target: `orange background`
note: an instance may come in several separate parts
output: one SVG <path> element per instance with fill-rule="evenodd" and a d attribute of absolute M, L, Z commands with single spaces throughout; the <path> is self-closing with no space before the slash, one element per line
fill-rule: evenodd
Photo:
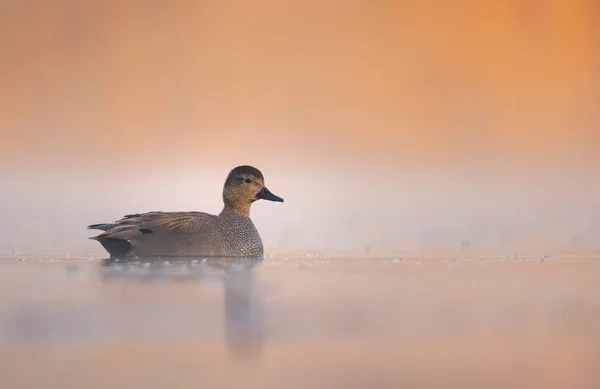
<path fill-rule="evenodd" d="M 268 249 L 361 249 L 369 243 L 373 250 L 408 249 L 457 249 L 465 238 L 477 249 L 600 247 L 600 125 L 600 4 L 586 0 L 506 1 L 198 1 L 21 1 L 0 3 L 0 150 L 3 220 L 0 224 L 0 250 L 82 253 L 102 251 L 98 244 L 86 240 L 86 224 L 113 220 L 125 213 L 158 209 L 219 211 L 221 187 L 227 171 L 238 164 L 251 164 L 264 171 L 269 189 L 287 199 L 284 204 L 258 203 L 252 213 Z"/>

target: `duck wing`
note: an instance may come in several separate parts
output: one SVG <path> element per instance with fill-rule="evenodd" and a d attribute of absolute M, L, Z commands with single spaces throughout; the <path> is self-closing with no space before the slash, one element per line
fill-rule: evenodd
<path fill-rule="evenodd" d="M 192 235 L 207 231 L 216 220 L 216 216 L 201 212 L 165 212 L 155 211 L 146 213 L 125 215 L 123 218 L 112 223 L 91 224 L 87 229 L 97 229 L 105 232 L 90 238 L 99 241 L 112 256 L 121 256 L 126 255 L 130 252 L 132 247 L 131 242 L 136 242 L 147 241 L 151 238 L 158 235 L 164 237 L 170 235 Z"/>
<path fill-rule="evenodd" d="M 96 237 L 107 237 L 123 239 L 130 239 L 138 235 L 160 232 L 167 232 L 175 234 L 192 234 L 201 232 L 204 227 L 214 221 L 216 216 L 200 212 L 163 212 L 156 211 L 146 213 L 125 215 L 123 218 L 112 223 L 93 224 L 88 226 L 88 229 L 94 229 L 106 231 Z"/>

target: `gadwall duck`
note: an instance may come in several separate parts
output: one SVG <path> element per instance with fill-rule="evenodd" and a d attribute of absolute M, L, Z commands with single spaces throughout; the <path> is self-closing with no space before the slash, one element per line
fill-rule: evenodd
<path fill-rule="evenodd" d="M 229 257 L 263 257 L 263 244 L 258 232 L 249 216 L 251 204 L 255 201 L 261 199 L 280 202 L 284 200 L 270 192 L 264 184 L 264 177 L 259 170 L 251 166 L 239 166 L 230 171 L 225 182 L 222 192 L 224 207 L 219 215 L 212 215 L 201 212 L 152 212 L 127 215 L 115 222 L 89 225 L 87 229 L 95 229 L 105 231 L 99 235 L 91 238 L 99 241 L 112 258 L 135 257 L 169 257 L 192 256 Z"/>

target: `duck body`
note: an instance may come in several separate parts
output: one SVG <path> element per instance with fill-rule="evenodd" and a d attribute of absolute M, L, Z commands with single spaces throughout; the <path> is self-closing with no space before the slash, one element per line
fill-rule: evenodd
<path fill-rule="evenodd" d="M 264 185 L 264 179 L 259 170 L 249 166 L 240 166 L 231 171 L 225 183 L 223 191 L 224 208 L 217 216 L 202 212 L 152 212 L 127 215 L 115 222 L 89 225 L 88 229 L 97 229 L 105 232 L 92 238 L 100 242 L 109 253 L 111 258 L 200 256 L 215 257 L 262 257 L 264 253 L 262 240 L 249 214 L 251 204 L 258 199 L 284 202 L 281 198 L 271 193 Z"/>

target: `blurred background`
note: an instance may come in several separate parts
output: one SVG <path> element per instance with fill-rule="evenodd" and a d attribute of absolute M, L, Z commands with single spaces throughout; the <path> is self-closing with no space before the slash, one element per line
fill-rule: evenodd
<path fill-rule="evenodd" d="M 176 387 L 307 388 L 599 388 L 600 337 L 600 207 L 600 1 L 588 0 L 345 0 L 219 0 L 1 0 L 0 9 L 0 388 L 155 388 Z M 182 210 L 220 212 L 222 186 L 229 170 L 243 163 L 262 169 L 269 189 L 285 199 L 285 203 L 256 202 L 251 213 L 266 247 L 266 259 L 253 264 L 235 259 L 100 261 L 106 254 L 85 226 L 115 220 L 128 213 Z"/>
<path fill-rule="evenodd" d="M 263 171 L 270 190 L 286 199 L 285 204 L 256 203 L 252 214 L 268 250 L 359 250 L 363 251 L 428 250 L 596 249 L 600 247 L 600 128 L 600 34 L 600 3 L 588 0 L 422 1 L 312 1 L 155 1 L 7 0 L 0 2 L 0 163 L 2 220 L 0 227 L 0 251 L 82 254 L 103 252 L 84 227 L 91 223 L 111 221 L 127 213 L 157 210 L 199 210 L 217 214 L 221 207 L 221 188 L 227 172 L 238 164 L 252 164 Z"/>

